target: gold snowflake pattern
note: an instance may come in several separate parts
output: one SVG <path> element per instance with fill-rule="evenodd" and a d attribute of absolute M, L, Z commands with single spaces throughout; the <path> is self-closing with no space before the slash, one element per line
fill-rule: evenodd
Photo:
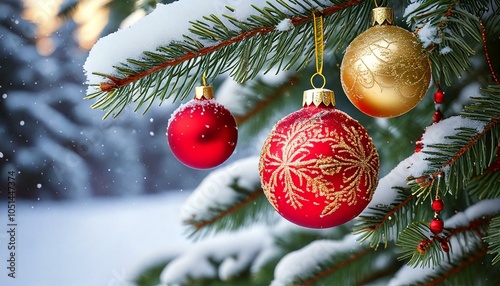
<path fill-rule="evenodd" d="M 362 138 L 368 136 L 359 132 L 355 126 L 349 126 L 341 125 L 346 133 L 346 136 L 338 136 L 338 141 L 330 147 L 335 151 L 334 157 L 327 161 L 321 163 L 318 159 L 318 164 L 325 174 L 332 176 L 336 174 L 342 173 L 342 190 L 338 191 L 330 191 L 325 194 L 326 198 L 325 202 L 327 205 L 324 209 L 321 215 L 322 217 L 333 213 L 340 207 L 341 203 L 345 203 L 349 205 L 353 205 L 357 204 L 358 193 L 362 188 L 367 191 L 360 198 L 367 201 L 371 200 L 374 190 L 378 183 L 378 173 L 379 161 L 378 154 L 374 146 L 371 142 L 366 146 L 362 143 Z M 363 188 L 360 187 L 363 183 Z"/>
<path fill-rule="evenodd" d="M 348 127 L 342 124 L 343 133 L 342 137 L 335 129 L 330 128 L 323 122 L 321 114 L 317 114 L 307 120 L 296 120 L 287 130 L 285 135 L 273 131 L 264 144 L 259 165 L 262 178 L 266 167 L 271 173 L 269 180 L 263 180 L 263 189 L 266 196 L 275 209 L 277 209 L 277 200 L 275 192 L 277 186 L 282 184 L 286 202 L 295 209 L 300 208 L 309 200 L 304 196 L 304 192 L 311 192 L 315 197 L 324 199 L 325 208 L 322 212 L 321 217 L 332 214 L 343 204 L 353 205 L 357 203 L 358 197 L 357 193 L 362 183 L 367 191 L 363 199 L 370 200 L 378 179 L 378 155 L 371 140 L 366 140 L 369 144 L 364 145 L 362 138 L 367 136 L 366 132 L 358 132 L 363 128 L 352 126 Z M 334 156 L 322 156 L 311 158 L 311 152 L 317 144 L 329 144 L 333 152 Z M 332 176 L 341 177 L 342 183 L 340 188 L 336 188 L 331 180 Z M 272 154 L 271 149 L 271 144 L 281 148 L 283 154 Z"/>

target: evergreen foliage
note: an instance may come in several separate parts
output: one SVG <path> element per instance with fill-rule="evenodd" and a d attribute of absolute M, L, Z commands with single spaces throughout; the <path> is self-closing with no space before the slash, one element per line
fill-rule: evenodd
<path fill-rule="evenodd" d="M 499 239 L 500 233 L 500 217 L 496 217 L 492 219 L 489 227 L 488 234 L 484 239 L 485 241 L 489 243 L 490 254 L 491 253 L 492 253 L 496 255 L 492 261 L 493 264 L 499 263 L 500 259 L 500 237 Z"/>
<path fill-rule="evenodd" d="M 363 25 L 351 19 L 357 17 L 368 19 L 373 4 L 368 1 L 334 1 L 328 6 L 321 1 L 302 1 L 294 0 L 289 2 L 279 1 L 282 7 L 273 6 L 262 8 L 255 7 L 256 15 L 245 22 L 223 13 L 222 17 L 237 28 L 230 29 L 217 15 L 210 15 L 192 23 L 192 28 L 186 33 L 184 42 L 171 42 L 167 45 L 158 47 L 155 51 L 145 51 L 140 59 L 129 59 L 115 67 L 115 73 L 111 75 L 102 74 L 103 83 L 89 83 L 89 85 L 99 87 L 101 91 L 88 95 L 86 99 L 97 99 L 92 107 L 107 110 L 106 117 L 113 113 L 115 117 L 130 103 L 136 103 L 136 111 L 143 108 L 145 113 L 157 98 L 161 102 L 173 96 L 175 101 L 185 99 L 204 73 L 210 78 L 228 72 L 239 83 L 255 78 L 262 70 L 268 71 L 274 68 L 281 70 L 288 70 L 294 67 L 298 69 L 303 68 L 311 61 L 314 51 L 314 42 L 303 34 L 310 34 L 312 30 L 312 11 L 319 8 L 323 9 L 323 13 L 333 14 L 325 19 L 325 31 L 326 46 L 340 47 L 338 43 L 346 43 L 368 26 L 368 21 Z M 288 31 L 279 31 L 274 27 L 287 18 L 296 27 Z M 337 8 L 346 3 L 344 9 Z M 228 6 L 228 12 L 235 9 Z M 301 9 L 293 8 L 297 4 Z"/>
<path fill-rule="evenodd" d="M 391 182 L 387 190 L 379 188 L 376 192 L 386 192 L 388 200 L 365 210 L 355 222 L 334 229 L 335 235 L 314 235 L 303 229 L 273 237 L 273 242 L 279 251 L 258 269 L 250 269 L 243 276 L 255 282 L 268 284 L 276 274 L 273 270 L 293 256 L 308 258 L 308 251 L 318 244 L 333 245 L 340 240 L 357 238 L 359 242 L 355 249 L 334 250 L 319 258 L 304 272 L 298 271 L 280 279 L 291 285 L 360 285 L 383 281 L 397 283 L 405 271 L 415 271 L 417 279 L 407 284 L 452 285 L 458 281 L 479 285 L 495 285 L 498 281 L 496 264 L 500 259 L 500 206 L 479 217 L 469 217 L 478 207 L 500 197 L 500 84 L 493 84 L 499 65 L 493 51 L 500 33 L 499 1 L 420 0 L 405 5 L 397 1 L 378 1 L 397 7 L 398 18 L 403 16 L 416 35 L 431 32 L 432 38 L 426 46 L 431 62 L 434 84 L 430 90 L 438 88 L 448 91 L 446 105 L 448 115 L 477 123 L 478 128 L 458 127 L 453 135 L 423 149 L 426 158 L 416 163 L 426 165 L 423 173 Z M 156 101 L 185 99 L 204 72 L 212 79 L 224 73 L 241 83 L 248 102 L 241 114 L 235 114 L 244 131 L 251 136 L 269 127 L 269 119 L 286 108 L 287 83 L 309 81 L 300 73 L 310 74 L 314 49 L 311 12 L 320 7 L 324 13 L 326 52 L 337 61 L 348 43 L 368 27 L 370 11 L 376 4 L 372 0 L 360 1 L 279 0 L 279 6 L 254 7 L 256 13 L 244 22 L 229 15 L 235 8 L 227 6 L 228 13 L 223 15 L 208 15 L 192 23 L 182 42 L 173 42 L 144 53 L 139 59 L 124 59 L 112 74 L 101 74 L 103 82 L 89 84 L 101 90 L 86 97 L 95 100 L 93 107 L 105 110 L 107 115 L 116 116 L 131 103 L 144 112 Z M 253 189 L 242 188 L 235 179 L 229 186 L 237 196 L 231 204 L 211 204 L 209 219 L 188 220 L 191 235 L 199 239 L 221 231 L 234 231 L 259 222 L 273 226 L 272 210 L 257 186 Z M 432 113 L 431 101 L 427 99 L 410 114 L 388 120 L 375 120 L 360 116 L 360 121 L 368 127 L 381 154 L 381 159 L 391 163 L 391 168 L 410 154 L 392 150 L 412 150 L 418 135 L 410 131 L 429 124 Z M 432 234 L 428 226 L 434 215 L 429 203 L 437 196 L 444 198 L 446 208 L 440 215 L 449 224 L 440 235 Z M 272 86 L 259 78 L 263 73 L 288 71 L 285 80 Z M 460 91 L 473 82 L 477 82 L 483 87 L 480 94 L 460 96 Z M 275 26 L 287 18 L 295 26 L 287 31 L 276 30 Z M 463 106 L 462 112 L 452 111 L 452 104 Z"/>
<path fill-rule="evenodd" d="M 243 227 L 254 223 L 267 221 L 272 223 L 275 212 L 262 193 L 261 187 L 251 191 L 239 186 L 236 181 L 229 187 L 238 195 L 231 204 L 223 205 L 218 205 L 210 209 L 210 213 L 209 219 L 202 217 L 198 219 L 188 219 L 183 222 L 191 227 L 190 235 L 199 238 L 204 237 L 213 232 L 216 233 L 222 231 L 235 231 Z"/>

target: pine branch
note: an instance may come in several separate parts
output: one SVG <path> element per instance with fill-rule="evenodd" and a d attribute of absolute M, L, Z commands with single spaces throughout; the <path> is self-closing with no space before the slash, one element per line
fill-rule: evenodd
<path fill-rule="evenodd" d="M 493 67 L 492 63 L 488 49 L 487 43 L 486 30 L 485 26 L 482 20 L 479 20 L 479 23 L 481 27 L 481 34 L 483 42 L 483 47 L 485 55 L 486 61 L 490 70 L 490 72 L 495 83 L 500 84 L 500 80 L 497 78 L 496 73 Z"/>
<path fill-rule="evenodd" d="M 383 272 L 390 268 L 392 253 L 389 251 L 385 252 L 389 259 L 383 260 L 387 263 L 375 263 L 377 256 L 373 250 L 357 243 L 355 237 L 348 235 L 339 241 L 323 240 L 318 240 L 297 251 L 291 253 L 285 256 L 277 265 L 275 271 L 275 279 L 271 285 L 355 285 L 368 278 L 374 272 Z"/>
<path fill-rule="evenodd" d="M 352 267 L 352 264 L 359 260 L 363 260 L 364 264 L 366 263 L 366 255 L 373 251 L 369 248 L 365 248 L 365 249 L 356 253 L 352 254 L 348 257 L 338 262 L 324 270 L 316 274 L 316 276 L 300 281 L 300 285 L 312 285 L 321 280 L 335 273 L 344 268 Z M 336 277 L 335 281 L 346 281 L 346 279 L 341 280 Z"/>
<path fill-rule="evenodd" d="M 304 1 L 293 0 L 287 2 L 278 0 L 279 8 L 269 2 L 267 7 L 254 7 L 256 13 L 243 22 L 230 15 L 235 9 L 227 6 L 229 14 L 205 16 L 203 20 L 192 21 L 190 29 L 183 36 L 185 40 L 171 42 L 163 46 L 157 47 L 155 51 L 145 51 L 139 59 L 131 59 L 115 65 L 114 71 L 107 74 L 95 70 L 86 71 L 105 79 L 101 83 L 89 82 L 89 94 L 85 99 L 97 99 L 92 107 L 108 110 L 104 117 L 114 113 L 115 118 L 129 103 L 136 102 L 137 106 L 136 111 L 142 107 L 145 113 L 156 98 L 162 101 L 172 96 L 176 99 L 184 99 L 191 91 L 196 81 L 205 72 L 209 78 L 228 71 L 239 83 L 253 78 L 263 69 L 267 71 L 275 67 L 282 71 L 293 67 L 302 68 L 309 62 L 314 52 L 313 38 L 304 36 L 312 33 L 312 11 L 320 8 L 324 16 L 326 29 L 324 39 L 335 47 L 356 35 L 347 32 L 356 32 L 365 27 L 356 21 L 345 22 L 346 18 L 363 15 L 365 20 L 374 2 L 363 0 L 337 1 L 331 0 L 331 5 L 325 5 L 323 1 L 312 0 Z M 287 31 L 278 30 L 277 25 L 286 21 L 293 28 Z M 346 24 L 342 28 L 329 26 L 337 23 Z"/>
<path fill-rule="evenodd" d="M 471 264 L 475 262 L 483 257 L 487 254 L 487 250 L 484 248 L 479 248 L 481 249 L 471 256 L 468 255 L 463 257 L 460 262 L 449 266 L 445 268 L 445 272 L 441 274 L 436 274 L 432 277 L 427 278 L 427 280 L 424 285 L 431 286 L 438 285 L 444 281 L 448 280 L 451 276 L 455 275 Z"/>
<path fill-rule="evenodd" d="M 182 217 L 185 224 L 189 226 L 189 232 L 191 237 L 198 238 L 204 237 L 211 233 L 215 233 L 223 231 L 233 231 L 252 224 L 259 223 L 271 222 L 275 220 L 275 212 L 268 202 L 264 195 L 260 186 L 260 180 L 257 167 L 258 157 L 250 157 L 236 162 L 223 168 L 218 169 L 210 174 L 193 193 L 188 199 L 183 208 L 183 213 Z"/>
<path fill-rule="evenodd" d="M 408 260 L 407 265 L 411 267 L 433 267 L 438 264 L 439 264 L 442 259 L 444 254 L 442 249 L 435 239 L 429 239 L 430 230 L 429 229 L 428 224 L 418 221 L 409 225 L 406 229 L 402 231 L 397 244 L 401 247 L 401 254 L 399 258 L 401 260 Z"/>
<path fill-rule="evenodd" d="M 407 22 L 413 24 L 416 28 L 416 32 L 420 37 L 429 52 L 430 58 L 432 65 L 432 74 L 434 79 L 439 83 L 442 78 L 447 85 L 451 85 L 451 79 L 454 77 L 461 77 L 464 70 L 468 70 L 471 66 L 469 59 L 475 54 L 473 44 L 481 41 L 481 33 L 478 16 L 482 13 L 487 1 L 482 0 L 470 5 L 470 1 L 457 1 L 423 1 L 419 2 L 419 6 L 405 15 Z"/>
<path fill-rule="evenodd" d="M 489 247 L 489 253 L 495 254 L 495 256 L 492 261 L 492 264 L 497 264 L 500 260 L 500 216 L 493 218 L 490 223 L 488 231 L 488 235 L 484 237 L 484 241 L 488 243 Z"/>
<path fill-rule="evenodd" d="M 261 189 L 254 190 L 250 191 L 238 188 L 236 184 L 231 187 L 237 192 L 241 192 L 241 195 L 234 204 L 222 206 L 220 208 L 212 209 L 213 217 L 209 219 L 191 220 L 185 220 L 184 223 L 192 227 L 189 236 L 198 239 L 206 236 L 212 233 L 216 233 L 222 231 L 234 231 L 241 228 L 246 225 L 257 222 L 261 223 L 263 222 L 270 221 L 270 215 L 274 213 L 273 209 L 268 208 L 269 203 L 263 194 Z"/>
<path fill-rule="evenodd" d="M 397 198 L 389 205 L 383 205 L 371 207 L 369 211 L 365 212 L 358 217 L 358 222 L 353 228 L 353 234 L 362 234 L 360 241 L 362 242 L 370 238 L 370 247 L 377 249 L 380 244 L 383 244 L 386 249 L 389 241 L 398 241 L 401 231 L 407 227 L 412 221 L 424 219 L 430 215 L 430 211 L 422 210 L 418 210 L 415 203 L 415 198 L 407 190 L 399 189 Z"/>
<path fill-rule="evenodd" d="M 470 181 L 481 174 L 496 161 L 496 148 L 500 139 L 500 116 L 498 103 L 500 98 L 500 86 L 490 86 L 482 90 L 484 96 L 480 98 L 472 98 L 474 103 L 465 107 L 462 116 L 475 120 L 485 122 L 485 124 L 481 131 L 471 128 L 458 128 L 456 135 L 449 136 L 447 144 L 436 144 L 429 146 L 430 150 L 429 149 L 422 151 L 431 156 L 427 159 L 430 163 L 428 169 L 433 171 L 426 172 L 420 176 L 410 178 L 409 184 L 412 188 L 415 194 L 424 198 L 430 194 L 430 187 L 443 176 L 446 183 L 444 188 L 440 192 L 441 197 L 449 193 L 456 193 L 466 188 Z M 495 184 L 494 175 L 491 181 L 487 181 L 491 184 Z"/>
<path fill-rule="evenodd" d="M 465 127 L 455 129 L 454 133 L 440 141 L 446 140 L 446 144 L 436 144 L 425 146 L 421 153 L 416 153 L 408 158 L 381 180 L 372 201 L 364 212 L 358 218 L 359 223 L 353 229 L 354 233 L 361 234 L 361 241 L 370 240 L 370 246 L 376 248 L 382 243 L 386 244 L 391 240 L 407 245 L 409 251 L 402 257 L 409 258 L 415 255 L 415 259 L 410 262 L 427 265 L 437 262 L 437 254 L 440 249 L 438 244 L 432 244 L 432 251 L 423 257 L 417 256 L 417 243 L 430 236 L 424 233 L 428 226 L 423 227 L 419 222 L 427 221 L 432 217 L 431 208 L 421 207 L 421 202 L 428 200 L 430 205 L 431 194 L 438 194 L 442 197 L 450 193 L 457 195 L 476 176 L 485 173 L 488 168 L 495 168 L 497 149 L 500 133 L 498 123 L 500 119 L 498 105 L 500 94 L 500 86 L 492 86 L 482 90 L 483 97 L 474 99 L 474 103 L 464 108 L 463 116 L 471 119 L 450 118 L 452 127 L 458 124 Z M 435 138 L 442 130 L 439 126 L 447 123 L 443 121 L 427 129 L 424 135 L 424 142 L 428 141 L 427 137 Z M 492 185 L 499 184 L 496 180 L 498 172 L 492 172 L 488 171 L 491 175 L 482 179 L 488 179 L 484 184 Z M 412 192 L 397 186 L 402 186 L 401 177 L 408 176 L 408 185 Z M 493 198 L 499 192 L 494 188 L 489 188 Z M 394 188 L 399 189 L 398 193 L 394 194 Z M 418 171 L 412 171 L 412 166 L 416 167 Z M 411 222 L 417 222 L 411 226 Z"/>
<path fill-rule="evenodd" d="M 244 84 L 250 83 L 247 91 L 243 90 L 243 95 L 246 101 L 247 107 L 244 114 L 233 113 L 239 126 L 246 123 L 256 118 L 258 113 L 261 118 L 265 110 L 275 102 L 282 102 L 287 93 L 290 88 L 290 82 L 295 82 L 297 79 L 297 74 L 289 77 L 277 86 L 273 85 L 271 86 L 263 81 L 258 79 Z M 261 125 L 257 126 L 253 126 L 252 130 L 259 130 L 263 127 L 262 124 L 269 123 L 261 120 L 258 120 Z M 271 110 L 268 112 L 275 112 L 275 110 Z"/>
<path fill-rule="evenodd" d="M 480 199 L 489 199 L 496 198 L 500 197 L 500 172 L 498 171 L 491 172 L 487 169 L 483 175 L 475 177 L 470 181 L 468 187 L 466 191 L 472 195 L 476 196 Z"/>
<path fill-rule="evenodd" d="M 467 225 L 463 225 L 453 228 L 446 227 L 444 233 L 440 235 L 436 235 L 432 234 L 429 228 L 429 222 L 415 222 L 408 226 L 401 234 L 398 244 L 402 249 L 402 253 L 399 259 L 404 260 L 408 259 L 407 265 L 413 267 L 428 267 L 433 268 L 438 265 L 443 261 L 450 250 L 450 241 L 455 240 L 455 244 L 459 245 L 464 249 L 468 249 L 471 242 L 480 241 L 486 232 L 487 225 L 494 216 L 495 215 L 485 216 L 471 220 Z"/>
<path fill-rule="evenodd" d="M 280 220 L 277 224 L 271 227 L 272 231 L 273 243 L 268 246 L 273 249 L 272 254 L 265 259 L 265 263 L 260 263 L 259 267 L 254 268 L 253 271 L 252 279 L 255 283 L 252 285 L 269 285 L 274 272 L 275 267 L 284 256 L 290 253 L 301 249 L 317 240 L 341 240 L 350 230 L 348 226 L 341 226 L 333 228 L 319 230 L 300 227 L 290 223 L 284 220 Z"/>
<path fill-rule="evenodd" d="M 480 252 L 482 256 L 486 255 L 484 237 L 488 229 L 488 224 L 500 215 L 499 199 L 480 201 L 444 221 L 445 229 L 441 234 L 433 234 L 430 230 L 427 222 L 414 222 L 401 234 L 398 244 L 402 249 L 402 254 L 399 259 L 408 259 L 407 266 L 403 267 L 395 276 L 395 281 L 390 281 L 395 285 L 424 285 L 444 279 L 451 281 L 452 277 L 471 276 L 464 267 L 471 263 L 464 263 L 464 261 L 473 261 Z M 489 269 L 490 262 L 485 259 L 480 267 L 484 269 Z M 490 279 L 496 273 L 488 273 L 480 279 Z M 408 271 L 420 274 L 410 276 L 406 275 Z M 477 283 L 464 283 L 469 286 Z"/>

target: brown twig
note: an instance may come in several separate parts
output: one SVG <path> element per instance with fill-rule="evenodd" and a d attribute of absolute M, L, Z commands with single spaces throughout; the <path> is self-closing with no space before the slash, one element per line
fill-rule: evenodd
<path fill-rule="evenodd" d="M 375 230 L 382 226 L 383 223 L 391 216 L 400 209 L 410 202 L 413 198 L 414 197 L 410 195 L 403 201 L 394 208 L 387 212 L 386 214 L 380 222 L 374 226 L 369 228 L 367 228 L 371 231 Z"/>
<path fill-rule="evenodd" d="M 195 52 L 188 52 L 184 55 L 176 59 L 164 62 L 139 73 L 127 76 L 123 78 L 119 78 L 111 76 L 107 76 L 108 81 L 100 83 L 100 89 L 105 92 L 110 92 L 120 87 L 136 81 L 149 75 L 171 66 L 177 65 L 197 57 L 205 55 L 230 45 L 258 35 L 265 34 L 273 31 L 277 28 L 274 26 L 268 26 L 245 32 L 233 38 L 223 41 L 216 45 L 203 48 Z M 333 14 L 351 6 L 357 5 L 365 1 L 363 0 L 352 0 L 345 3 L 327 8 L 322 11 L 323 15 L 326 16 Z M 289 19 L 294 26 L 297 26 L 306 22 L 312 21 L 312 15 L 305 17 L 293 17 Z"/>
<path fill-rule="evenodd" d="M 263 194 L 262 190 L 255 190 L 257 191 L 253 192 L 246 198 L 241 202 L 239 203 L 234 205 L 226 210 L 222 211 L 220 214 L 209 220 L 201 221 L 197 221 L 189 220 L 185 221 L 185 223 L 193 226 L 197 231 L 207 226 L 212 224 L 218 220 L 231 213 L 235 212 L 245 206 L 249 204 L 255 200 L 261 195 L 263 195 Z"/>
<path fill-rule="evenodd" d="M 323 271 L 322 271 L 313 277 L 309 279 L 302 281 L 301 280 L 301 285 L 307 286 L 312 285 L 316 282 L 325 277 L 332 274 L 333 273 L 338 270 L 348 266 L 358 260 L 362 257 L 373 251 L 371 248 L 367 248 L 358 253 L 354 254 L 347 259 L 339 263 L 334 266 Z"/>
<path fill-rule="evenodd" d="M 493 68 L 493 66 L 488 52 L 486 36 L 486 30 L 484 25 L 481 19 L 480 18 L 479 23 L 481 27 L 481 32 L 483 43 L 486 60 L 493 78 L 496 83 L 499 84 L 500 84 L 500 82 L 498 78 L 497 79 L 496 74 Z"/>
<path fill-rule="evenodd" d="M 284 95 L 286 90 L 290 87 L 288 83 L 297 80 L 297 76 L 293 76 L 287 81 L 285 82 L 288 84 L 283 84 L 277 88 L 273 90 L 273 93 L 262 101 L 261 101 L 253 108 L 246 113 L 242 115 L 239 116 L 235 115 L 235 118 L 238 125 L 242 124 L 251 118 L 256 114 L 258 113 L 267 106 L 274 100 L 279 97 Z"/>
<path fill-rule="evenodd" d="M 486 255 L 489 249 L 485 248 L 480 251 L 475 254 L 475 255 L 471 256 L 466 260 L 452 268 L 446 272 L 442 275 L 424 284 L 427 286 L 431 286 L 438 285 L 442 282 L 449 278 L 451 276 L 457 273 L 472 263 Z"/>
<path fill-rule="evenodd" d="M 442 168 L 444 168 L 452 165 L 466 152 L 486 133 L 497 124 L 500 120 L 500 115 L 494 118 L 486 125 L 481 133 L 479 133 L 473 137 L 471 139 L 468 143 L 458 150 L 456 154 L 449 160 L 442 165 Z M 417 181 L 420 180 L 426 181 L 429 180 L 434 181 L 439 175 L 440 177 L 443 173 L 442 169 L 430 174 L 425 174 L 416 179 Z M 429 179 L 430 176 L 433 179 Z M 430 184 L 432 182 L 427 182 Z"/>

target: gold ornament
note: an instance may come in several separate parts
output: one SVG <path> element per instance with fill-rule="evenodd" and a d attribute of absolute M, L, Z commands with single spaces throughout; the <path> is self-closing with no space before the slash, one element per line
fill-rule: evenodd
<path fill-rule="evenodd" d="M 431 76 L 429 59 L 422 45 L 414 35 L 406 30 L 393 25 L 393 9 L 384 7 L 372 9 L 372 26 L 353 40 L 346 50 L 341 66 L 341 81 L 343 89 L 350 101 L 360 110 L 366 114 L 375 117 L 394 117 L 404 114 L 416 106 L 424 96 L 428 88 Z"/>

